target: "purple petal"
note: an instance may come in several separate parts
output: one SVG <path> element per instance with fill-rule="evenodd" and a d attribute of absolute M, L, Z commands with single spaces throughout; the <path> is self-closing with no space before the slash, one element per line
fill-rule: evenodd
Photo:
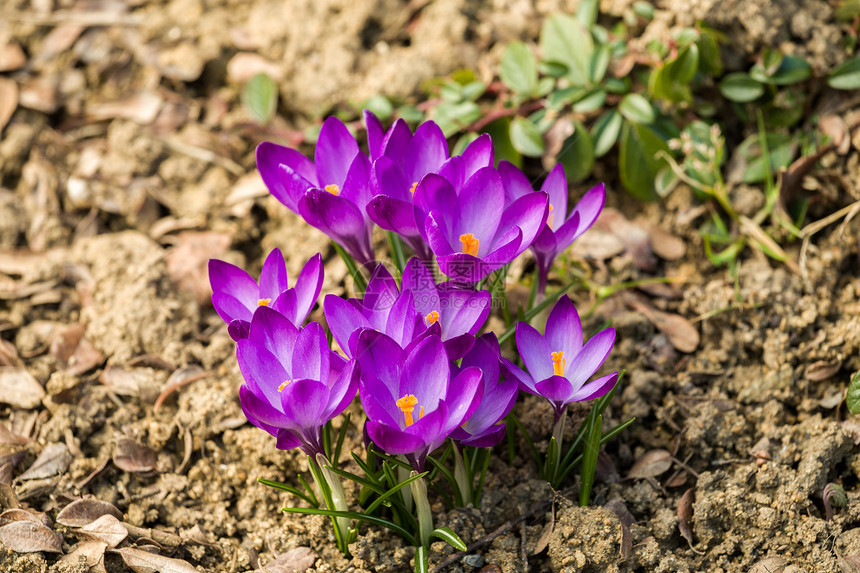
<path fill-rule="evenodd" d="M 279 429 L 277 436 L 276 448 L 280 450 L 290 450 L 301 446 L 302 444 L 301 440 L 289 429 Z"/>
<path fill-rule="evenodd" d="M 266 431 L 272 435 L 277 436 L 279 429 L 286 425 L 290 425 L 290 420 L 286 418 L 279 408 L 275 408 L 263 397 L 258 396 L 249 386 L 243 384 L 239 389 L 239 393 L 240 405 L 245 416 L 252 424 Z"/>
<path fill-rule="evenodd" d="M 490 332 L 476 338 L 473 348 L 464 356 L 460 366 L 464 368 L 472 366 L 480 368 L 484 374 L 485 388 L 496 385 L 499 379 L 500 371 L 499 359 L 500 357 L 500 349 L 498 341 L 494 333 Z M 485 399 L 488 397 L 485 391 Z"/>
<path fill-rule="evenodd" d="M 421 233 L 415 221 L 415 209 L 411 203 L 385 195 L 377 195 L 371 199 L 367 206 L 367 212 L 371 220 L 382 228 L 396 233 L 405 237 L 420 237 Z"/>
<path fill-rule="evenodd" d="M 436 283 L 432 273 L 425 262 L 416 257 L 412 257 L 407 263 L 402 274 L 401 285 L 401 290 L 413 292 L 416 308 L 423 316 L 434 310 L 438 310 L 438 299 Z"/>
<path fill-rule="evenodd" d="M 618 379 L 618 373 L 614 373 L 595 380 L 584 385 L 570 397 L 569 401 L 587 401 L 604 395 L 614 387 Z"/>
<path fill-rule="evenodd" d="M 400 429 L 368 419 L 366 426 L 368 434 L 373 442 L 389 454 L 394 455 L 406 454 L 416 452 L 426 447 L 425 441 L 421 438 Z"/>
<path fill-rule="evenodd" d="M 333 183 L 342 189 L 350 167 L 359 151 L 357 142 L 343 123 L 335 117 L 329 117 L 323 122 L 315 150 L 314 162 L 318 176 L 319 184 L 322 188 Z"/>
<path fill-rule="evenodd" d="M 208 265 L 209 280 L 213 293 L 225 293 L 237 299 L 250 309 L 256 306 L 259 298 L 259 287 L 256 281 L 244 270 L 234 265 L 217 259 L 210 259 Z"/>
<path fill-rule="evenodd" d="M 248 337 L 250 333 L 250 322 L 245 320 L 235 319 L 228 324 L 228 334 L 233 340 L 237 342 Z"/>
<path fill-rule="evenodd" d="M 350 201 L 321 189 L 311 189 L 304 195 L 299 203 L 299 214 L 311 225 L 319 229 L 335 240 L 339 242 L 362 264 L 368 262 L 373 258 L 368 229 L 361 211 Z"/>
<path fill-rule="evenodd" d="M 556 407 L 561 406 L 570 402 L 570 398 L 575 389 L 566 377 L 554 375 L 546 379 L 539 381 L 536 385 L 536 389 L 539 394 L 553 403 Z"/>
<path fill-rule="evenodd" d="M 615 331 L 612 327 L 598 333 L 591 338 L 577 355 L 567 362 L 565 374 L 576 387 L 580 386 L 597 371 L 606 359 L 614 344 L 615 338 Z"/>
<path fill-rule="evenodd" d="M 320 324 L 315 322 L 311 322 L 299 331 L 293 350 L 292 359 L 292 375 L 296 378 L 305 378 L 324 382 L 328 381 L 330 367 L 329 362 L 330 352 L 325 334 Z"/>
<path fill-rule="evenodd" d="M 530 375 L 521 369 L 506 358 L 500 357 L 501 375 L 506 378 L 516 381 L 519 385 L 519 389 L 532 394 L 537 394 L 535 381 Z"/>
<path fill-rule="evenodd" d="M 411 188 L 411 183 L 406 180 L 400 167 L 387 157 L 381 157 L 373 163 L 371 174 L 373 186 L 377 193 L 393 198 L 411 203 L 413 195 Z"/>
<path fill-rule="evenodd" d="M 234 320 L 241 320 L 250 321 L 253 312 L 241 301 L 226 293 L 221 292 L 217 292 L 212 295 L 211 300 L 214 308 L 221 319 L 229 324 Z"/>
<path fill-rule="evenodd" d="M 437 252 L 437 262 L 442 272 L 453 280 L 462 283 L 476 283 L 488 275 L 494 270 L 493 266 L 471 255 L 460 253 L 456 253 L 448 255 L 442 255 Z M 502 263 L 494 268 L 499 268 L 506 263 Z"/>
<path fill-rule="evenodd" d="M 417 313 L 414 307 L 412 293 L 409 291 L 405 291 L 398 298 L 390 310 L 384 331 L 389 336 L 402 347 L 407 345 L 412 340 L 415 329 Z"/>
<path fill-rule="evenodd" d="M 277 386 L 292 378 L 275 356 L 265 348 L 247 339 L 242 339 L 237 344 L 237 360 L 242 374 L 250 390 L 259 397 L 266 400 L 275 410 L 280 410 L 280 395 Z"/>
<path fill-rule="evenodd" d="M 492 426 L 473 436 L 469 436 L 463 429 L 459 430 L 470 437 L 460 438 L 452 434 L 452 438 L 457 439 L 463 446 L 482 447 L 492 447 L 498 444 L 504 438 L 506 431 L 506 424 L 500 424 Z"/>
<path fill-rule="evenodd" d="M 306 379 L 292 380 L 280 393 L 282 408 L 286 417 L 291 418 L 297 427 L 304 428 L 322 427 L 328 420 L 322 417 L 328 403 L 329 387 L 319 381 Z"/>
<path fill-rule="evenodd" d="M 255 312 L 251 322 L 249 337 L 251 341 L 262 346 L 272 353 L 285 368 L 289 369 L 292 362 L 293 350 L 298 333 L 298 329 L 284 316 L 272 308 L 261 306 Z M 276 385 L 284 381 L 280 380 Z"/>
<path fill-rule="evenodd" d="M 256 163 L 264 184 L 275 197 L 293 211 L 297 211 L 297 205 L 301 195 L 309 188 L 318 186 L 317 173 L 315 166 L 309 159 L 296 150 L 268 142 L 263 142 L 256 148 Z"/>
<path fill-rule="evenodd" d="M 532 243 L 545 225 L 547 216 L 547 195 L 541 192 L 534 192 L 515 201 L 505 210 L 499 225 L 500 231 L 516 226 L 522 230 L 522 239 L 517 256 L 525 251 Z"/>
<path fill-rule="evenodd" d="M 561 251 L 574 241 L 593 225 L 602 210 L 605 203 L 605 186 L 601 183 L 590 190 L 576 205 L 571 216 L 576 213 L 579 217 L 579 224 L 571 228 L 565 228 L 563 233 L 560 227 L 556 237 Z"/>
<path fill-rule="evenodd" d="M 425 234 L 427 242 L 437 257 L 452 255 L 456 252 L 450 240 L 450 234 L 444 218 L 435 211 L 430 211 L 425 221 Z"/>
<path fill-rule="evenodd" d="M 471 350 L 475 342 L 475 337 L 469 333 L 449 338 L 443 341 L 449 360 L 454 361 L 458 360 Z"/>
<path fill-rule="evenodd" d="M 563 165 L 559 162 L 550 172 L 541 187 L 541 191 L 547 193 L 549 205 L 552 205 L 554 228 L 558 228 L 567 216 L 568 187 Z"/>
<path fill-rule="evenodd" d="M 367 139 L 370 158 L 375 159 L 381 155 L 384 135 L 384 130 L 381 121 L 370 111 L 365 108 L 362 112 L 365 125 Z"/>
<path fill-rule="evenodd" d="M 305 264 L 295 284 L 297 316 L 297 322 L 302 323 L 310 313 L 316 303 L 322 288 L 324 277 L 324 269 L 321 258 L 321 254 L 317 253 Z"/>
<path fill-rule="evenodd" d="M 484 392 L 483 373 L 478 367 L 467 367 L 460 372 L 451 382 L 445 402 L 448 408 L 448 421 L 446 425 L 449 432 L 465 423 L 473 414 L 480 404 Z"/>
<path fill-rule="evenodd" d="M 354 158 L 349 168 L 340 196 L 352 202 L 358 209 L 363 214 L 367 204 L 373 196 L 373 191 L 371 179 L 371 165 L 367 157 L 359 152 Z"/>
<path fill-rule="evenodd" d="M 291 288 L 279 295 L 269 307 L 278 312 L 288 319 L 295 326 L 300 327 L 304 321 L 305 316 L 300 319 L 298 310 L 296 288 Z"/>
<path fill-rule="evenodd" d="M 447 354 L 441 340 L 437 337 L 428 337 L 416 346 L 408 356 L 404 363 L 397 398 L 410 394 L 415 396 L 418 400 L 418 406 L 423 406 L 427 412 L 435 410 L 439 401 L 445 399 L 450 378 L 450 368 Z"/>
<path fill-rule="evenodd" d="M 406 429 L 408 433 L 421 437 L 430 451 L 440 446 L 448 436 L 452 430 L 449 424 L 450 419 L 448 406 L 445 401 L 440 401 L 435 409 L 431 411 L 425 411 L 425 415 L 416 418 L 415 423 Z"/>
<path fill-rule="evenodd" d="M 506 203 L 509 205 L 518 199 L 534 192 L 534 188 L 526 175 L 521 170 L 511 163 L 507 161 L 501 161 L 498 166 L 498 171 L 502 180 L 505 191 Z"/>
<path fill-rule="evenodd" d="M 261 270 L 259 290 L 259 298 L 263 299 L 266 298 L 273 300 L 289 288 L 288 278 L 285 261 L 280 249 L 275 248 L 270 252 L 265 261 Z"/>
<path fill-rule="evenodd" d="M 492 297 L 488 291 L 477 291 L 463 290 L 454 285 L 447 283 L 442 283 L 438 290 L 440 298 L 442 330 L 443 340 L 466 333 L 473 335 L 477 333 L 486 321 L 489 315 L 492 302 Z"/>
<path fill-rule="evenodd" d="M 408 393 L 401 389 L 401 374 L 406 358 L 405 353 L 396 342 L 384 334 L 373 330 L 363 330 L 359 336 L 356 348 L 356 359 L 358 363 L 363 377 L 370 376 L 378 378 L 390 391 L 395 400 Z"/>
<path fill-rule="evenodd" d="M 325 414 L 326 418 L 330 419 L 340 414 L 352 401 L 355 397 L 357 392 L 359 375 L 357 364 L 354 360 L 351 360 L 341 369 L 340 373 L 331 386 L 328 404 Z"/>
<path fill-rule="evenodd" d="M 324 300 L 323 306 L 327 324 L 339 346 L 347 356 L 353 356 L 354 349 L 349 346 L 350 337 L 357 329 L 370 327 L 370 323 L 366 319 L 352 304 L 336 295 L 328 294 Z"/>
<path fill-rule="evenodd" d="M 571 360 L 582 349 L 582 328 L 580 318 L 573 303 L 567 295 L 563 295 L 556 303 L 549 315 L 546 324 L 546 338 L 549 348 L 554 352 L 563 351 L 566 359 Z"/>
<path fill-rule="evenodd" d="M 491 138 L 488 134 L 482 134 L 468 145 L 464 150 L 462 154 L 465 169 L 464 178 L 468 179 L 480 169 L 486 167 L 492 167 L 494 162 L 494 150 Z"/>
<path fill-rule="evenodd" d="M 516 326 L 516 336 L 517 348 L 530 375 L 536 380 L 543 380 L 553 375 L 553 363 L 551 353 L 555 350 L 550 348 L 545 338 L 535 329 L 530 325 L 524 322 L 518 322 Z"/>
<path fill-rule="evenodd" d="M 391 387 L 377 377 L 375 373 L 362 373 L 359 379 L 359 397 L 365 414 L 369 420 L 402 429 L 406 429 L 403 413 L 396 404 L 397 398 L 392 393 Z"/>
<path fill-rule="evenodd" d="M 494 238 L 501 219 L 504 208 L 504 190 L 498 173 L 492 168 L 483 168 L 468 179 L 459 193 L 452 221 L 452 239 L 455 240 L 464 234 L 471 234 L 478 239 L 478 257 L 482 256 L 491 251 Z"/>
<path fill-rule="evenodd" d="M 442 164 L 448 157 L 448 151 L 447 142 L 441 129 L 435 122 L 425 122 L 417 128 L 409 144 L 404 162 L 404 174 L 409 182 L 418 182 L 426 175 L 437 171 Z"/>
<path fill-rule="evenodd" d="M 532 249 L 536 254 L 540 254 L 548 260 L 554 260 L 558 252 L 558 244 L 556 239 L 556 235 L 547 223 L 543 228 L 534 241 L 531 246 Z M 578 223 L 578 216 L 574 215 L 575 220 L 574 224 Z M 568 224 L 571 221 L 569 220 L 562 225 Z"/>
<path fill-rule="evenodd" d="M 409 144 L 413 137 L 411 130 L 403 119 L 398 118 L 389 129 L 384 138 L 382 150 L 382 155 L 389 158 L 396 164 L 402 166 L 404 161 Z"/>

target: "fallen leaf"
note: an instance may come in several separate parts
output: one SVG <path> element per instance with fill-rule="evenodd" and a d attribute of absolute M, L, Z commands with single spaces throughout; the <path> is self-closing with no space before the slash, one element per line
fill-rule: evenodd
<path fill-rule="evenodd" d="M 849 129 L 848 125 L 842 117 L 835 115 L 825 115 L 819 118 L 818 126 L 820 130 L 831 139 L 839 154 L 844 155 L 850 150 L 851 142 L 848 135 Z"/>
<path fill-rule="evenodd" d="M 114 548 L 128 536 L 128 531 L 116 517 L 110 514 L 105 514 L 94 521 L 82 527 L 78 530 L 78 534 L 85 538 L 105 542 L 109 547 Z"/>
<path fill-rule="evenodd" d="M 254 76 L 261 73 L 265 74 L 277 82 L 283 80 L 284 76 L 284 70 L 281 66 L 255 53 L 249 52 L 239 52 L 233 56 L 227 64 L 227 79 L 228 83 L 243 84 L 247 82 Z"/>
<path fill-rule="evenodd" d="M 298 547 L 288 551 L 263 567 L 262 570 L 266 573 L 303 573 L 309 568 L 313 567 L 317 556 L 310 548 L 304 547 Z"/>
<path fill-rule="evenodd" d="M 841 361 L 829 362 L 820 360 L 808 365 L 805 371 L 805 377 L 812 382 L 819 382 L 830 378 L 837 374 L 841 367 Z"/>
<path fill-rule="evenodd" d="M 604 483 L 610 484 L 618 482 L 620 478 L 618 471 L 611 457 L 605 452 L 601 450 L 598 453 L 596 470 L 595 475 L 597 479 Z"/>
<path fill-rule="evenodd" d="M 604 261 L 624 252 L 625 246 L 621 239 L 611 232 L 592 228 L 587 232 L 575 241 L 570 250 L 571 254 L 576 258 L 600 261 Z"/>
<path fill-rule="evenodd" d="M 6 125 L 7 125 L 18 105 L 19 90 L 16 81 L 6 78 L 0 78 L 0 133 Z"/>
<path fill-rule="evenodd" d="M 593 228 L 599 229 L 613 233 L 622 242 L 637 268 L 647 271 L 652 271 L 656 268 L 657 262 L 649 241 L 648 231 L 638 224 L 629 220 L 618 210 L 611 208 L 604 208 L 595 223 Z"/>
<path fill-rule="evenodd" d="M 22 445 L 28 443 L 29 440 L 25 437 L 17 435 L 12 432 L 7 428 L 5 424 L 0 423 L 0 444 L 7 444 Z"/>
<path fill-rule="evenodd" d="M 111 549 L 111 552 L 120 555 L 124 562 L 137 573 L 197 573 L 197 569 L 184 560 L 173 559 L 141 550 L 132 548 Z"/>
<path fill-rule="evenodd" d="M 9 550 L 19 553 L 29 553 L 42 551 L 54 553 L 62 553 L 62 541 L 56 533 L 41 523 L 32 521 L 16 521 L 0 527 L 0 540 Z"/>
<path fill-rule="evenodd" d="M 95 104 L 87 104 L 86 111 L 88 119 L 95 121 L 109 120 L 118 118 L 132 121 L 140 125 L 147 125 L 153 122 L 159 114 L 164 100 L 161 95 L 153 91 L 141 90 L 121 100 Z"/>
<path fill-rule="evenodd" d="M 200 304 L 206 303 L 210 298 L 212 293 L 209 282 L 208 271 L 208 259 L 219 257 L 228 250 L 231 242 L 231 235 L 226 233 L 185 231 L 176 236 L 177 245 L 165 255 L 168 272 L 172 280 L 183 289 L 192 293 Z"/>
<path fill-rule="evenodd" d="M 116 518 L 121 520 L 123 516 L 121 512 L 111 503 L 93 498 L 84 498 L 72 502 L 63 508 L 56 517 L 56 522 L 69 527 L 82 527 L 106 515 L 111 515 Z"/>
<path fill-rule="evenodd" d="M 20 503 L 14 490 L 9 484 L 0 483 L 0 507 L 9 508 L 16 508 L 20 507 Z"/>
<path fill-rule="evenodd" d="M 663 312 L 652 307 L 646 303 L 628 295 L 625 299 L 630 307 L 644 314 L 659 331 L 665 334 L 674 348 L 682 352 L 691 353 L 695 351 L 700 341 L 699 333 L 695 326 L 686 319 L 679 315 Z"/>
<path fill-rule="evenodd" d="M 835 385 L 830 385 L 825 389 L 823 397 L 819 401 L 819 406 L 826 409 L 831 409 L 835 408 L 845 400 L 845 389 Z"/>
<path fill-rule="evenodd" d="M 31 521 L 50 527 L 51 523 L 46 514 L 42 513 L 38 514 L 19 508 L 15 508 L 11 509 L 8 509 L 0 513 L 0 526 L 16 521 Z"/>
<path fill-rule="evenodd" d="M 622 524 L 628 527 L 635 523 L 635 518 L 629 511 L 623 501 L 616 499 L 606 503 L 604 507 L 614 513 L 620 520 Z"/>
<path fill-rule="evenodd" d="M 32 77 L 22 82 L 20 87 L 19 104 L 23 107 L 46 113 L 55 113 L 59 107 L 58 94 L 58 80 L 57 76 L 40 76 Z"/>
<path fill-rule="evenodd" d="M 169 395 L 181 387 L 207 376 L 210 373 L 196 366 L 189 366 L 191 367 L 180 368 L 173 372 L 165 383 L 165 388 L 154 403 L 153 411 L 157 411 Z"/>
<path fill-rule="evenodd" d="M 664 449 L 654 449 L 646 453 L 634 463 L 628 474 L 628 479 L 633 478 L 639 478 L 656 477 L 668 471 L 672 464 L 672 456 L 670 452 Z"/>
<path fill-rule="evenodd" d="M 768 557 L 758 562 L 750 568 L 749 573 L 782 573 L 789 564 L 789 562 L 784 558 L 780 556 L 771 556 L 773 557 Z"/>
<path fill-rule="evenodd" d="M 0 371 L 0 403 L 5 403 L 19 409 L 31 409 L 39 406 L 46 393 L 40 383 L 25 368 L 15 367 L 2 367 Z"/>
<path fill-rule="evenodd" d="M 679 501 L 677 509 L 677 515 L 679 522 L 679 529 L 682 536 L 688 543 L 692 549 L 693 540 L 692 529 L 693 506 L 694 490 L 690 487 L 682 496 Z"/>
<path fill-rule="evenodd" d="M 187 543 L 213 548 L 220 548 L 219 544 L 212 541 L 209 532 L 202 528 L 196 523 L 192 528 L 188 529 L 180 530 L 179 534 L 182 540 Z"/>
<path fill-rule="evenodd" d="M 121 470 L 134 473 L 140 473 L 152 471 L 156 468 L 157 454 L 153 449 L 143 445 L 131 439 L 123 438 L 117 441 L 116 450 L 113 459 L 115 465 Z"/>
<path fill-rule="evenodd" d="M 90 573 L 105 573 L 104 562 L 104 554 L 108 547 L 106 543 L 99 541 L 84 541 L 75 545 L 70 553 L 60 558 L 58 562 L 74 565 L 83 562 L 90 568 Z"/>
<path fill-rule="evenodd" d="M 550 516 L 550 519 L 546 524 L 531 554 L 533 555 L 537 555 L 544 551 L 548 545 L 554 530 L 556 513 L 555 510 L 555 504 L 553 504 Z"/>
<path fill-rule="evenodd" d="M 22 481 L 46 478 L 64 473 L 71 463 L 73 458 L 67 447 L 64 443 L 52 443 L 44 447 L 34 462 L 18 479 Z"/>
<path fill-rule="evenodd" d="M 677 260 L 684 256 L 686 249 L 685 243 L 680 239 L 664 230 L 659 226 L 651 224 L 647 226 L 648 237 L 652 250 L 656 255 L 665 260 Z"/>

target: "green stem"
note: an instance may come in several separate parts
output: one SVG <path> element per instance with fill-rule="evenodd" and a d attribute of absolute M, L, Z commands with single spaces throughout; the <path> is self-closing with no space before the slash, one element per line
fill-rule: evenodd
<path fill-rule="evenodd" d="M 411 482 L 410 487 L 416 507 L 416 512 L 419 525 L 419 540 L 422 547 L 429 547 L 430 539 L 433 529 L 433 519 L 427 493 L 426 481 L 422 478 Z M 420 475 L 413 471 L 412 476 Z"/>
<path fill-rule="evenodd" d="M 465 505 L 472 499 L 472 492 L 471 481 L 469 478 L 469 472 L 464 461 L 463 456 L 458 445 L 453 442 L 454 470 L 454 476 L 456 484 L 460 492 L 460 497 Z"/>
<path fill-rule="evenodd" d="M 341 483 L 337 476 L 327 468 L 333 464 L 322 454 L 317 454 L 315 460 L 320 470 L 320 472 L 328 487 L 330 494 L 331 507 L 327 508 L 331 510 L 345 512 L 349 511 L 346 501 L 346 497 Z M 349 519 L 342 517 L 333 518 L 336 527 L 340 530 L 342 538 L 346 538 L 350 525 Z M 322 489 L 322 484 L 317 485 Z M 313 473 L 316 477 L 316 472 Z"/>

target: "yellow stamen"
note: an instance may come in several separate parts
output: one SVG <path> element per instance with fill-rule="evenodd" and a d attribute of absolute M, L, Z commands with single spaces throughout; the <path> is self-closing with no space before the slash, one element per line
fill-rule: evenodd
<path fill-rule="evenodd" d="M 462 234 L 459 238 L 462 244 L 462 253 L 470 255 L 477 257 L 479 245 L 479 239 L 475 238 L 471 232 L 467 234 Z"/>
<path fill-rule="evenodd" d="M 258 299 L 258 306 L 264 306 L 268 307 L 271 302 L 271 298 L 260 298 L 262 299 Z"/>
<path fill-rule="evenodd" d="M 566 362 L 563 350 L 558 352 L 553 352 L 552 356 L 554 375 L 563 376 Z"/>
<path fill-rule="evenodd" d="M 283 390 L 287 385 L 291 383 L 291 380 L 287 380 L 285 381 L 279 385 L 278 390 L 279 392 L 283 391 Z"/>
<path fill-rule="evenodd" d="M 412 413 L 418 401 L 415 395 L 407 394 L 396 401 L 396 405 L 401 409 L 404 414 L 405 423 L 407 427 L 412 425 L 414 422 Z M 420 416 L 423 416 L 423 406 L 420 412 Z"/>
<path fill-rule="evenodd" d="M 548 225 L 551 230 L 553 229 L 553 218 L 554 214 L 552 212 L 553 208 L 554 207 L 550 204 L 548 208 L 549 214 L 547 222 Z"/>
<path fill-rule="evenodd" d="M 410 189 L 410 192 L 413 196 L 415 192 L 418 184 L 418 182 L 413 182 Z"/>
<path fill-rule="evenodd" d="M 439 312 L 434 310 L 424 317 L 428 324 L 428 326 L 431 325 L 439 320 Z"/>
<path fill-rule="evenodd" d="M 340 187 L 336 184 L 329 184 L 324 187 L 325 191 L 326 191 L 336 196 L 338 196 L 340 192 Z"/>

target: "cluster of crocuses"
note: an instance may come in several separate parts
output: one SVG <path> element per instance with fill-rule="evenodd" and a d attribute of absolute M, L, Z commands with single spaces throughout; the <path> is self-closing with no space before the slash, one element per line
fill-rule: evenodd
<path fill-rule="evenodd" d="M 534 253 L 542 293 L 554 258 L 593 223 L 605 202 L 602 185 L 594 188 L 568 213 L 568 186 L 560 165 L 551 171 L 540 190 L 534 190 L 525 175 L 510 163 L 494 167 L 492 142 L 487 134 L 476 139 L 459 155 L 448 157 L 447 143 L 437 124 L 425 122 L 414 133 L 399 119 L 385 132 L 376 117 L 365 112 L 369 154 L 364 154 L 344 124 L 331 117 L 323 123 L 313 162 L 295 150 L 264 142 L 257 150 L 258 169 L 272 194 L 312 225 L 324 231 L 370 273 L 362 299 L 345 299 L 329 294 L 323 301 L 325 321 L 338 350 L 331 350 L 325 328 L 317 322 L 304 323 L 317 302 L 324 279 L 321 255 L 311 258 L 291 288 L 281 252 L 276 249 L 267 257 L 258 282 L 237 266 L 213 259 L 209 267 L 213 303 L 237 344 L 237 359 L 245 381 L 240 390 L 241 405 L 250 422 L 276 437 L 278 449 L 300 448 L 312 458 L 326 462 L 323 441 L 323 427 L 346 408 L 358 393 L 366 419 L 366 435 L 384 453 L 405 458 L 417 474 L 424 471 L 428 455 L 450 439 L 461 446 L 490 447 L 505 436 L 505 420 L 521 390 L 547 398 L 560 420 L 568 403 L 600 397 L 616 385 L 617 373 L 589 381 L 612 350 L 614 330 L 603 330 L 584 344 L 580 317 L 567 295 L 559 298 L 549 315 L 544 335 L 524 321 L 516 324 L 516 339 L 520 360 L 503 358 L 495 333 L 482 333 L 493 305 L 493 294 L 482 288 L 488 275 L 503 273 L 506 265 L 530 247 Z M 374 223 L 396 234 L 417 254 L 400 270 L 399 282 L 374 256 L 372 231 Z M 427 545 L 427 531 L 421 531 L 421 544 Z"/>

